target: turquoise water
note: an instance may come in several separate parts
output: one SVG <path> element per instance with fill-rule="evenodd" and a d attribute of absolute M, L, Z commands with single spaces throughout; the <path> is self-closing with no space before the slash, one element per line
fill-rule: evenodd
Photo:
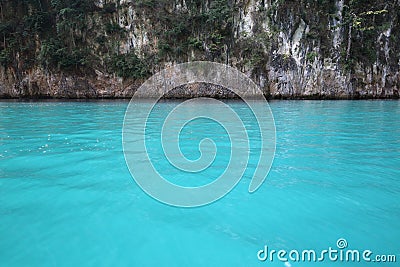
<path fill-rule="evenodd" d="M 279 260 L 260 262 L 256 253 L 266 245 L 271 249 L 299 250 L 308 249 L 321 250 L 336 246 L 338 238 L 345 238 L 350 249 L 368 249 L 377 254 L 395 254 L 400 262 L 400 101 L 278 101 L 270 103 L 277 129 L 277 144 L 276 157 L 268 178 L 258 191 L 253 194 L 247 193 L 253 161 L 249 162 L 249 169 L 237 187 L 224 198 L 208 206 L 190 209 L 176 208 L 159 203 L 148 196 L 135 184 L 125 164 L 121 141 L 122 122 L 128 102 L 121 101 L 99 102 L 0 102 L 0 266 L 286 266 Z M 199 120 L 183 132 L 184 143 L 187 154 L 192 152 L 190 141 L 196 147 L 200 136 L 210 134 L 207 129 L 213 128 L 212 134 L 217 138 L 223 155 L 228 141 L 223 130 L 215 126 L 207 126 L 209 122 Z M 365 266 L 366 262 L 326 262 L 320 263 L 291 262 L 291 266 Z M 233 101 L 231 105 L 244 117 L 250 118 L 247 122 L 251 128 L 251 117 L 241 103 Z M 173 106 L 175 102 L 165 102 L 158 107 L 162 115 Z M 213 175 L 209 169 L 207 174 L 189 181 L 200 184 Z M 173 170 L 170 178 L 184 184 L 186 180 Z M 169 170 L 168 165 L 158 161 L 159 168 Z M 221 155 L 217 160 L 222 166 L 227 162 Z M 397 266 L 393 263 L 376 264 L 372 266 Z M 256 142 L 252 141 L 253 155 L 257 153 Z M 155 114 L 154 124 L 159 123 Z"/>

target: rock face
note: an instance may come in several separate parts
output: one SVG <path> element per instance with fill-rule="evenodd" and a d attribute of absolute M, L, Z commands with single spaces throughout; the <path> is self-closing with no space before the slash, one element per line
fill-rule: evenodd
<path fill-rule="evenodd" d="M 45 73 L 42 69 L 38 69 L 31 72 L 19 80 L 11 73 L 7 72 L 1 76 L 2 84 L 0 84 L 0 98 L 65 98 L 69 99 L 100 98 L 131 98 L 134 93 L 141 83 L 140 81 L 130 81 L 126 82 L 121 78 L 111 76 L 99 73 L 94 76 L 83 76 L 60 73 Z"/>
<path fill-rule="evenodd" d="M 90 5 L 85 9 L 70 0 L 63 5 L 55 1 L 41 1 L 40 9 L 33 4 L 17 4 L 12 1 L 1 4 L 2 23 L 0 29 L 3 39 L 0 45 L 0 98 L 130 98 L 143 81 L 150 75 L 168 66 L 182 62 L 197 60 L 217 61 L 236 67 L 254 80 L 269 98 L 359 99 L 364 98 L 398 98 L 400 86 L 400 0 L 367 2 L 359 0 L 348 1 L 344 0 L 327 1 L 323 0 L 283 1 L 263 0 L 218 0 L 208 1 L 176 0 L 172 1 L 160 0 L 80 1 Z M 178 88 L 165 97 L 169 98 L 192 97 L 199 95 L 227 98 L 235 98 L 234 94 L 217 87 L 194 84 Z M 21 40 L 30 48 L 29 52 L 18 46 L 13 36 L 18 36 L 19 27 L 25 26 L 29 18 L 41 11 L 49 20 L 49 26 L 29 28 L 32 35 Z M 18 21 L 8 23 L 7 19 L 13 16 L 15 10 Z M 68 62 L 63 60 L 70 54 L 74 55 Z M 11 14 L 2 14 L 9 9 Z"/>
<path fill-rule="evenodd" d="M 188 84 L 184 86 L 179 86 L 167 93 L 164 98 L 168 99 L 181 98 L 187 99 L 197 97 L 207 97 L 223 99 L 239 99 L 240 97 L 230 90 L 224 87 L 212 84 L 206 83 L 197 83 L 193 84 Z"/>

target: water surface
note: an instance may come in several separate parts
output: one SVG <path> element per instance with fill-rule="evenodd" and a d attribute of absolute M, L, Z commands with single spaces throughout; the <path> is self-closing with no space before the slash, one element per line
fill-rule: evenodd
<path fill-rule="evenodd" d="M 2 266 L 134 266 L 284 266 L 283 262 L 258 262 L 256 253 L 266 245 L 274 249 L 311 249 L 320 250 L 336 246 L 336 239 L 345 238 L 352 249 L 371 249 L 374 253 L 395 254 L 400 261 L 400 198 L 400 101 L 276 101 L 270 103 L 277 129 L 277 144 L 276 157 L 267 180 L 255 194 L 248 194 L 247 189 L 250 181 L 253 158 L 249 163 L 250 168 L 236 188 L 224 198 L 209 206 L 191 209 L 174 208 L 160 203 L 147 196 L 134 182 L 126 166 L 122 152 L 121 135 L 124 113 L 128 103 L 124 101 L 102 102 L 0 102 L 0 261 Z M 183 150 L 194 157 L 199 138 L 210 133 L 211 126 L 221 153 L 215 164 L 226 165 L 225 151 L 229 146 L 224 130 L 199 119 L 183 131 Z M 159 168 L 165 170 L 175 183 L 203 183 L 218 173 L 218 169 L 187 179 L 159 161 Z M 364 266 L 366 263 L 323 263 L 292 263 L 292 266 Z M 251 117 L 240 102 L 232 101 L 231 104 L 252 128 Z M 165 102 L 160 105 L 152 120 L 157 125 L 157 114 L 164 114 L 177 103 Z M 251 142 L 253 157 L 257 152 L 256 131 Z M 153 155 L 157 155 L 157 143 Z M 381 266 L 397 266 L 386 263 Z"/>

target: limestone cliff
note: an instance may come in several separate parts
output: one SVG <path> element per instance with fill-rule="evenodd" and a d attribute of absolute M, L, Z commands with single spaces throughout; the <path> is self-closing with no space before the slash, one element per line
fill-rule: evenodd
<path fill-rule="evenodd" d="M 400 0 L 383 1 L 349 0 L 192 0 L 51 0 L 1 0 L 0 5 L 1 18 L 0 31 L 0 97 L 105 98 L 131 97 L 140 84 L 153 73 L 172 64 L 196 60 L 216 61 L 234 66 L 252 78 L 264 91 L 266 96 L 273 98 L 398 98 L 400 86 Z M 175 92 L 182 92 L 183 87 Z"/>

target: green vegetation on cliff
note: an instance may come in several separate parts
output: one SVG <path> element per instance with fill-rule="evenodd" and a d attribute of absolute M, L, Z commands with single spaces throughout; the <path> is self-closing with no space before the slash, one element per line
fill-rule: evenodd
<path fill-rule="evenodd" d="M 176 63 L 194 60 L 207 60 L 227 63 L 251 74 L 256 81 L 261 77 L 268 77 L 270 65 L 276 66 L 283 70 L 295 69 L 300 64 L 311 65 L 328 59 L 336 63 L 344 73 L 355 73 L 358 68 L 368 67 L 378 63 L 387 66 L 387 72 L 393 72 L 399 66 L 395 59 L 399 57 L 400 49 L 399 3 L 395 1 L 339 0 L 334 1 L 322 0 L 262 0 L 258 1 L 242 0 L 134 0 L 130 1 L 58 0 L 0 0 L 0 62 L 3 71 L 10 69 L 18 81 L 30 70 L 39 68 L 49 73 L 64 73 L 81 76 L 94 76 L 96 70 L 128 79 L 140 80 L 163 68 L 166 63 Z"/>

